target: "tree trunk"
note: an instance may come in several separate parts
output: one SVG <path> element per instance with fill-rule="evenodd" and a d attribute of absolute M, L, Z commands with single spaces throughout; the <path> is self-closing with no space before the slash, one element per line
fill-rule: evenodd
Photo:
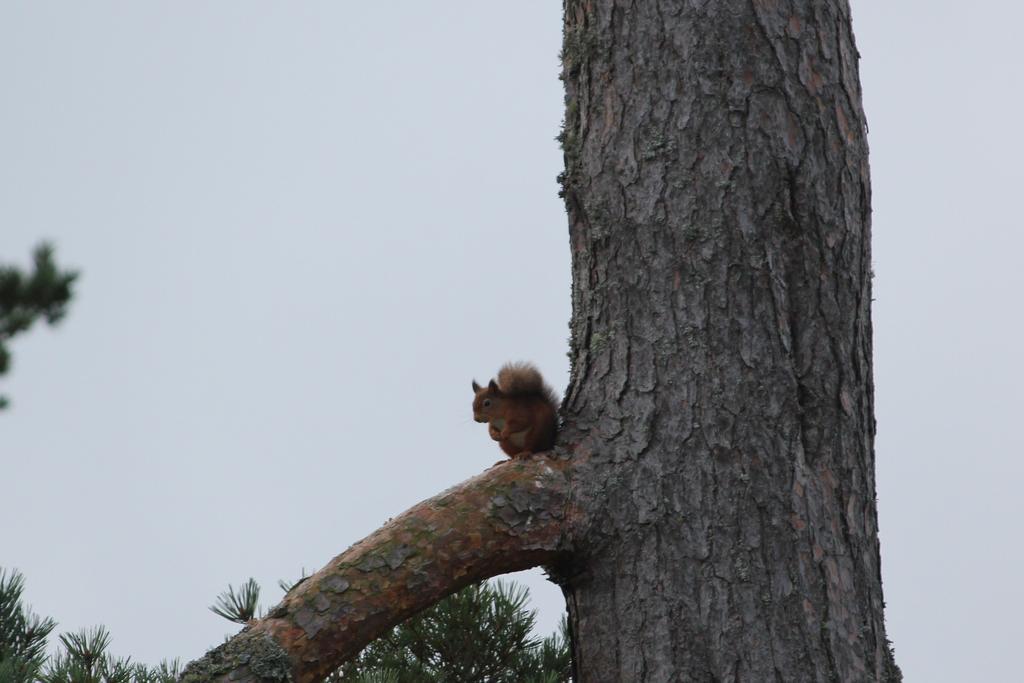
<path fill-rule="evenodd" d="M 184 680 L 315 681 L 398 621 L 473 580 L 544 562 L 566 592 L 579 683 L 693 681 L 851 681 L 900 679 L 885 637 L 875 503 L 870 303 L 870 217 L 867 146 L 848 3 L 844 0 L 753 0 L 749 3 L 617 3 L 612 0 L 565 0 L 564 71 L 567 99 L 563 193 L 568 207 L 573 264 L 572 377 L 564 402 L 558 454 L 511 462 L 423 504 L 349 550 L 292 592 L 268 617 L 189 667 Z"/>
<path fill-rule="evenodd" d="M 575 532 L 576 566 L 567 594 L 579 681 L 861 681 L 895 677 L 884 629 L 875 502 L 870 304 L 871 266 L 868 162 L 855 49 L 847 1 L 758 0 L 748 3 L 621 3 L 610 0 L 566 0 L 563 76 L 567 92 L 564 193 L 569 213 L 573 268 L 572 371 L 561 441 L 575 449 L 573 498 L 586 515 Z"/>

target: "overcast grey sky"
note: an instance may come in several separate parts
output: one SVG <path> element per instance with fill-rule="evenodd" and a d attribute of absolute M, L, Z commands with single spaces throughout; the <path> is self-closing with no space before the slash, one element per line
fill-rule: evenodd
<path fill-rule="evenodd" d="M 564 209 L 556 194 L 562 93 L 557 80 L 561 3 L 538 0 L 515 2 L 37 2 L 0 0 L 0 261 L 26 263 L 30 248 L 44 237 L 57 243 L 59 260 L 83 271 L 69 318 L 54 332 L 40 328 L 13 344 L 15 371 L 0 387 L 14 402 L 1 419 L 0 565 L 24 571 L 31 605 L 69 631 L 101 622 L 111 628 L 115 652 L 153 663 L 164 657 L 194 658 L 233 629 L 205 608 L 226 585 L 254 576 L 276 603 L 276 581 L 315 568 L 410 505 L 478 472 L 502 457 L 481 426 L 470 421 L 470 378 L 486 379 L 505 359 L 534 359 L 557 387 L 566 385 L 569 264 Z M 878 480 L 884 585 L 890 636 L 908 681 L 1010 680 L 1019 674 L 1024 453 L 1019 414 L 1022 405 L 1020 171 L 1020 11 L 1009 3 L 891 2 L 853 0 L 873 171 Z M 560 593 L 537 573 L 526 573 L 547 631 L 563 610 Z"/>

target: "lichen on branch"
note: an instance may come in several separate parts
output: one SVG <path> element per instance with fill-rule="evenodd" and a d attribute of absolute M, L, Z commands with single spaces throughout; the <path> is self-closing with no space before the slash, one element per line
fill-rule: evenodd
<path fill-rule="evenodd" d="M 466 585 L 493 576 L 557 561 L 568 549 L 568 460 L 542 454 L 501 463 L 469 480 L 419 504 L 354 545 L 292 589 L 264 619 L 255 622 L 230 641 L 189 665 L 181 679 L 187 683 L 211 681 L 317 681 L 359 653 L 366 645 L 389 628 Z M 285 676 L 284 660 L 291 664 Z"/>

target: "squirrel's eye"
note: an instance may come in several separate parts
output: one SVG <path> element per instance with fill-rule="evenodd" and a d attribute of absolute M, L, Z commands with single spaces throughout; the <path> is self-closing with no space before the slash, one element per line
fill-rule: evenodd
<path fill-rule="evenodd" d="M 485 399 L 483 402 L 483 407 L 487 408 L 491 406 L 491 400 L 489 399 Z"/>

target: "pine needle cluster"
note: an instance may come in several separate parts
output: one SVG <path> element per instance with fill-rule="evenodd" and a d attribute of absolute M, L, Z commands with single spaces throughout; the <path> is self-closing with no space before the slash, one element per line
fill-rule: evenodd
<path fill-rule="evenodd" d="M 0 683 L 172 683 L 177 680 L 181 667 L 178 660 L 166 661 L 155 667 L 133 662 L 128 658 L 117 658 L 109 653 L 110 634 L 102 625 L 75 633 L 65 633 L 58 636 L 61 647 L 54 655 L 47 656 L 48 638 L 56 627 L 54 620 L 37 616 L 23 604 L 24 577 L 18 572 L 0 569 Z"/>
<path fill-rule="evenodd" d="M 54 261 L 52 247 L 44 243 L 35 249 L 33 256 L 33 271 L 26 274 L 16 267 L 0 266 L 0 376 L 6 374 L 10 367 L 11 357 L 7 344 L 12 337 L 28 330 L 40 317 L 53 326 L 66 315 L 67 306 L 72 296 L 72 285 L 77 277 L 77 272 L 59 270 Z M 8 401 L 5 396 L 0 395 L 0 409 L 6 408 Z"/>
<path fill-rule="evenodd" d="M 564 617 L 558 632 L 542 640 L 532 636 L 535 624 L 535 611 L 528 608 L 528 589 L 513 583 L 494 581 L 471 585 L 397 626 L 367 647 L 357 658 L 327 680 L 331 683 L 435 683 L 441 681 L 453 683 L 565 683 L 571 680 L 571 663 Z"/>

